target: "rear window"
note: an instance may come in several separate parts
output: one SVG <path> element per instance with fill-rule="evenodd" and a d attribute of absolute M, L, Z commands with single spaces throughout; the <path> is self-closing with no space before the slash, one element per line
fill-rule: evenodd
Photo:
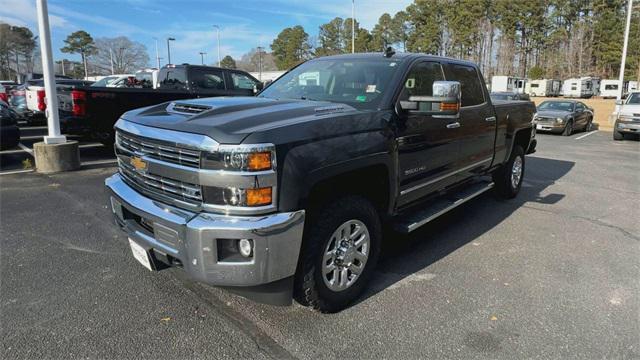
<path fill-rule="evenodd" d="M 446 74 L 447 80 L 457 81 L 461 83 L 462 97 L 462 107 L 476 105 L 484 103 L 484 94 L 479 76 L 477 71 L 474 67 L 456 64 L 449 64 L 446 68 Z"/>

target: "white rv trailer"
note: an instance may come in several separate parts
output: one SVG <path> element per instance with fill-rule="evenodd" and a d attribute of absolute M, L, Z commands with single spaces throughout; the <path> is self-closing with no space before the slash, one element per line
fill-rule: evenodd
<path fill-rule="evenodd" d="M 571 98 L 589 98 L 594 95 L 593 86 L 593 79 L 590 77 L 582 77 L 580 78 L 573 78 L 565 80 L 563 84 L 563 96 Z"/>
<path fill-rule="evenodd" d="M 600 84 L 600 96 L 604 98 L 615 98 L 618 96 L 620 89 L 619 84 L 619 80 L 615 79 L 603 79 Z"/>
<path fill-rule="evenodd" d="M 543 79 L 539 80 L 531 80 L 527 82 L 525 88 L 525 92 L 531 96 L 554 97 L 559 96 L 561 89 L 562 82 L 560 80 L 552 79 Z"/>
<path fill-rule="evenodd" d="M 627 81 L 625 85 L 625 93 L 628 92 L 634 91 L 639 89 L 639 85 L 638 81 Z"/>
<path fill-rule="evenodd" d="M 527 80 L 526 78 L 522 78 L 510 76 L 493 76 L 491 83 L 491 92 L 505 92 L 524 93 L 525 87 Z"/>

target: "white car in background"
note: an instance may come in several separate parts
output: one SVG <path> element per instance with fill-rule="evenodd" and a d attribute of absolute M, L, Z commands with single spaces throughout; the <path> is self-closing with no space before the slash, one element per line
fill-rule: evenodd
<path fill-rule="evenodd" d="M 106 76 L 92 84 L 93 87 L 127 87 L 129 78 L 136 77 L 132 74 L 116 74 L 112 75 Z"/>
<path fill-rule="evenodd" d="M 626 99 L 616 102 L 619 107 L 616 118 L 613 131 L 613 140 L 623 140 L 626 134 L 633 134 L 637 136 L 640 135 L 640 90 L 634 90 L 629 93 Z"/>

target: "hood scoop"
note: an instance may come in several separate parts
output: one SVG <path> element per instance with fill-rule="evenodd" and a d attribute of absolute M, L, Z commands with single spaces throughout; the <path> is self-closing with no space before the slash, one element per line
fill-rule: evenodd
<path fill-rule="evenodd" d="M 347 109 L 343 106 L 339 105 L 332 105 L 328 106 L 318 107 L 314 109 L 316 114 L 317 115 L 321 115 L 329 113 L 343 112 Z"/>
<path fill-rule="evenodd" d="M 167 107 L 166 111 L 170 113 L 175 113 L 195 115 L 203 112 L 212 109 L 212 106 L 195 104 L 171 102 Z"/>

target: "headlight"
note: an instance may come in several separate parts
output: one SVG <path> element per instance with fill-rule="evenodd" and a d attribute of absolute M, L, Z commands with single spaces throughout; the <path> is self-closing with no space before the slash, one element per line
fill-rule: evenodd
<path fill-rule="evenodd" d="M 236 187 L 203 186 L 203 194 L 204 202 L 215 206 L 236 207 L 263 207 L 275 204 L 276 159 L 275 146 L 271 144 L 253 144 L 249 145 L 220 145 L 216 153 L 203 153 L 201 168 L 208 170 L 221 170 L 219 174 L 214 176 L 227 177 L 231 184 L 235 183 L 234 176 L 239 180 Z M 247 175 L 252 178 L 250 184 L 246 182 Z"/>
<path fill-rule="evenodd" d="M 556 122 L 562 124 L 565 120 L 562 118 L 558 117 L 557 119 L 556 117 Z"/>
<path fill-rule="evenodd" d="M 618 116 L 618 120 L 627 121 L 632 121 L 634 120 L 632 116 L 624 114 L 619 114 Z"/>
<path fill-rule="evenodd" d="M 273 145 L 260 144 L 256 145 L 220 145 L 217 153 L 208 153 L 204 154 L 202 162 L 202 168 L 216 170 L 241 171 L 245 171 L 252 172 L 256 171 L 275 170 L 275 149 Z"/>

